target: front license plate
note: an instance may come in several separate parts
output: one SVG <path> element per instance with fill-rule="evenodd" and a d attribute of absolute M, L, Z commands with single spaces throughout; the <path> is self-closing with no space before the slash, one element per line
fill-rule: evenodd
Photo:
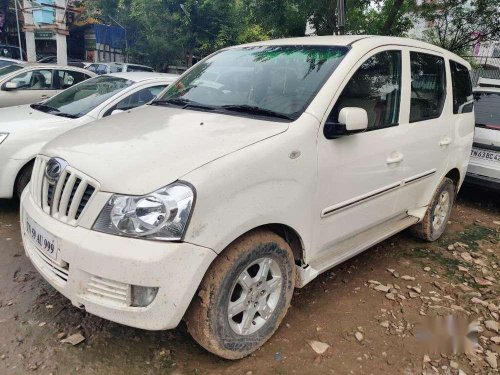
<path fill-rule="evenodd" d="M 473 158 L 490 161 L 496 162 L 500 162 L 500 153 L 495 151 L 486 150 L 477 148 L 473 148 L 471 153 L 471 157 Z"/>
<path fill-rule="evenodd" d="M 27 235 L 32 241 L 39 251 L 54 260 L 57 260 L 58 251 L 59 251 L 57 240 L 57 238 L 45 230 L 32 219 L 27 216 L 26 221 L 25 230 Z"/>

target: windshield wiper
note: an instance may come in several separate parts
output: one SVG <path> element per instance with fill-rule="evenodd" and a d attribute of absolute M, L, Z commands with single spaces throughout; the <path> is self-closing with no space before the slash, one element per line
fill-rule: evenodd
<path fill-rule="evenodd" d="M 60 112 L 55 112 L 57 113 L 52 113 L 57 116 L 70 118 L 73 119 L 79 118 L 79 116 L 71 114 Z"/>
<path fill-rule="evenodd" d="M 230 111 L 245 113 L 265 116 L 272 117 L 280 118 L 289 120 L 294 121 L 295 119 L 285 114 L 259 107 L 255 106 L 247 105 L 224 105 L 219 108 Z"/>
<path fill-rule="evenodd" d="M 31 107 L 32 108 L 46 113 L 51 112 L 60 112 L 58 109 L 48 105 L 44 104 L 32 104 Z"/>
<path fill-rule="evenodd" d="M 193 108 L 209 110 L 213 110 L 217 109 L 217 107 L 206 105 L 187 99 L 183 98 L 180 98 L 176 97 L 178 98 L 174 98 L 163 100 L 157 100 L 152 102 L 151 105 L 160 105 L 171 104 L 181 106 L 183 109 L 188 108 Z"/>

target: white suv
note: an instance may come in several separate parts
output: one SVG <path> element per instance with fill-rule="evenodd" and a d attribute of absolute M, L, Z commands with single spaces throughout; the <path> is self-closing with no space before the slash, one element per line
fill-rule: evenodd
<path fill-rule="evenodd" d="M 106 319 L 151 331 L 175 328 L 184 316 L 190 333 L 204 348 L 225 358 L 236 359 L 250 354 L 271 337 L 286 314 L 295 287 L 301 288 L 321 273 L 409 226 L 423 239 L 433 241 L 443 234 L 457 192 L 465 176 L 475 129 L 472 107 L 462 105 L 471 99 L 453 93 L 454 81 L 468 77 L 469 64 L 458 56 L 428 44 L 404 38 L 356 36 L 330 36 L 268 41 L 225 49 L 198 63 L 149 105 L 72 130 L 46 146 L 36 160 L 31 184 L 22 197 L 21 218 L 25 251 L 43 277 L 77 306 Z M 453 75 L 449 64 L 458 64 L 466 74 Z"/>
<path fill-rule="evenodd" d="M 479 78 L 479 87 L 474 89 L 474 103 L 476 118 L 476 128 L 471 158 L 467 173 L 466 182 L 495 190 L 500 191 L 500 80 Z"/>

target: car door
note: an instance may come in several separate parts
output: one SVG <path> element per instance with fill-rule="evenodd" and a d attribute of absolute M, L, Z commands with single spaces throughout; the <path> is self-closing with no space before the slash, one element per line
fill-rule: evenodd
<path fill-rule="evenodd" d="M 409 211 L 416 210 L 428 204 L 437 185 L 447 171 L 449 154 L 452 141 L 451 123 L 452 117 L 452 96 L 449 71 L 444 56 L 437 52 L 412 48 L 408 48 L 405 52 L 405 58 L 409 60 L 409 70 L 405 73 L 411 84 L 407 92 L 403 96 L 409 103 L 408 121 L 404 121 L 401 126 L 405 133 L 403 138 L 404 162 L 401 169 L 404 184 L 400 193 L 400 203 Z"/>
<path fill-rule="evenodd" d="M 18 74 L 6 82 L 2 87 L 2 102 L 0 105 L 3 107 L 40 102 L 56 94 L 56 91 L 53 86 L 53 69 L 32 69 L 34 70 L 24 71 Z M 10 83 L 15 85 L 15 88 L 9 88 L 6 86 Z"/>
<path fill-rule="evenodd" d="M 400 186 L 400 165 L 403 159 L 400 144 L 401 133 L 398 126 L 401 108 L 402 68 L 402 50 L 397 47 L 387 47 L 374 50 L 361 59 L 351 71 L 351 75 L 345 80 L 339 96 L 335 101 L 327 121 L 338 122 L 338 114 L 343 107 L 354 107 L 366 109 L 368 117 L 368 128 L 365 132 L 328 140 L 320 133 L 318 141 L 318 213 L 320 217 L 315 237 L 317 242 L 315 248 L 319 253 L 312 257 L 337 256 L 335 246 L 346 239 L 395 218 L 400 212 L 397 203 L 397 191 Z"/>

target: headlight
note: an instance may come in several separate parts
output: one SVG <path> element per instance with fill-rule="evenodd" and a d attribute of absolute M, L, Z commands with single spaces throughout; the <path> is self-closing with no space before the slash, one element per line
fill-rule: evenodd
<path fill-rule="evenodd" d="M 194 192 L 193 188 L 183 183 L 175 183 L 153 193 L 143 196 L 135 196 L 113 195 L 103 209 L 94 225 L 94 230 L 110 234 L 155 240 L 168 241 L 181 240 L 185 232 L 194 202 Z"/>
<path fill-rule="evenodd" d="M 0 144 L 8 137 L 9 133 L 0 133 Z"/>

